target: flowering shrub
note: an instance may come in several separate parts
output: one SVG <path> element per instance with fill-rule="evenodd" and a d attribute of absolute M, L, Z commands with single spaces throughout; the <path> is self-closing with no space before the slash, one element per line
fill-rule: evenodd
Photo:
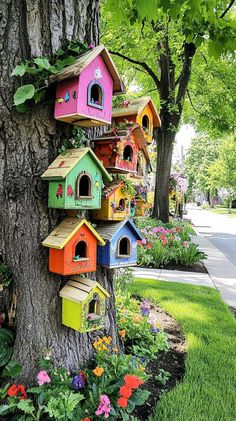
<path fill-rule="evenodd" d="M 147 299 L 140 304 L 136 299 L 121 296 L 117 298 L 117 319 L 120 335 L 128 352 L 132 353 L 139 357 L 144 361 L 148 361 L 155 358 L 158 351 L 168 349 L 167 337 L 161 327 L 155 314 L 151 312 L 151 306 Z"/>
<path fill-rule="evenodd" d="M 206 257 L 205 253 L 204 253 L 199 250 L 197 245 L 192 242 L 192 237 L 194 231 L 189 224 L 183 221 L 179 222 L 174 221 L 168 224 L 164 224 L 159 221 L 149 218 L 137 218 L 136 222 L 143 236 L 143 240 L 138 242 L 138 264 L 143 266 L 160 267 L 167 265 L 167 263 L 185 266 L 190 266 L 196 263 L 203 261 Z"/>

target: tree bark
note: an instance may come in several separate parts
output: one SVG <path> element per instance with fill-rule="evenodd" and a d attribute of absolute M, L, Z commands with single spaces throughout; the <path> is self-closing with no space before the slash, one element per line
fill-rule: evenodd
<path fill-rule="evenodd" d="M 33 0 L 8 0 L 0 3 L 1 26 L 0 63 L 1 67 L 0 110 L 0 157 L 1 161 L 0 182 L 0 207 L 1 229 L 0 258 L 10 267 L 14 277 L 13 288 L 17 293 L 16 334 L 13 358 L 22 364 L 23 370 L 20 380 L 26 384 L 31 383 L 35 377 L 38 361 L 47 351 L 51 352 L 55 364 L 60 364 L 69 369 L 78 369 L 79 365 L 88 361 L 92 355 L 92 342 L 97 333 L 80 334 L 73 330 L 61 325 L 61 309 L 59 291 L 65 283 L 65 279 L 48 272 L 48 251 L 40 244 L 63 217 L 63 212 L 47 208 L 47 184 L 41 180 L 40 176 L 57 155 L 58 147 L 68 126 L 63 123 L 56 122 L 53 117 L 53 100 L 36 107 L 25 114 L 19 114 L 12 105 L 14 92 L 20 82 L 9 75 L 18 62 L 37 56 L 45 56 L 52 57 L 55 51 L 68 38 L 76 38 L 83 42 L 98 44 L 99 38 L 99 0 Z M 113 337 L 114 346 L 119 347 L 117 335 L 115 308 L 112 281 L 112 273 L 99 268 L 98 279 L 107 289 L 111 296 L 108 305 L 106 332 Z"/>

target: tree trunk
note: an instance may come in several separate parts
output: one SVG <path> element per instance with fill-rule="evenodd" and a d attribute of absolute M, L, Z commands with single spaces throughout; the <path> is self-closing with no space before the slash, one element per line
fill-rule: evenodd
<path fill-rule="evenodd" d="M 99 0 L 75 0 L 71 1 L 47 0 L 14 0 L 1 2 L 1 34 L 0 55 L 1 72 L 0 111 L 1 143 L 0 147 L 1 167 L 0 177 L 1 201 L 0 211 L 1 225 L 1 234 L 0 257 L 11 268 L 14 278 L 13 288 L 17 295 L 16 324 L 16 338 L 13 358 L 22 364 L 23 370 L 20 380 L 28 384 L 34 379 L 38 361 L 47 351 L 51 351 L 53 360 L 69 369 L 74 369 L 91 358 L 92 352 L 92 339 L 98 333 L 80 334 L 73 330 L 61 325 L 61 309 L 59 291 L 65 283 L 65 279 L 48 272 L 48 251 L 40 244 L 64 216 L 63 212 L 47 209 L 47 197 L 48 183 L 43 182 L 40 176 L 57 155 L 58 146 L 63 136 L 63 132 L 68 126 L 63 123 L 57 123 L 53 116 L 53 100 L 36 107 L 26 114 L 18 114 L 12 105 L 14 92 L 19 83 L 15 78 L 11 78 L 10 74 L 15 65 L 22 61 L 37 56 L 52 56 L 57 48 L 68 38 L 76 38 L 83 42 L 93 43 L 97 44 L 99 39 Z M 112 273 L 99 269 L 98 279 L 112 295 L 108 303 L 107 332 L 114 340 L 114 346 L 118 346 L 113 288 L 112 283 Z"/>
<path fill-rule="evenodd" d="M 231 214 L 232 212 L 232 197 L 230 197 L 229 200 L 229 212 L 227 213 Z"/>

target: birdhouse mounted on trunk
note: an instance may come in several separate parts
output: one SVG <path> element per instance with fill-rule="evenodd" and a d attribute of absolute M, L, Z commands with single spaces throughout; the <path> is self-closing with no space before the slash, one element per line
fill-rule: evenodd
<path fill-rule="evenodd" d="M 157 111 L 155 106 L 150 96 L 142 97 L 123 101 L 119 107 L 113 109 L 112 115 L 114 123 L 117 125 L 120 123 L 130 122 L 139 124 L 143 129 L 145 134 L 145 138 L 147 143 L 151 143 L 153 138 L 153 128 L 160 127 L 161 123 L 160 118 Z"/>
<path fill-rule="evenodd" d="M 70 275 L 96 271 L 97 243 L 102 246 L 106 243 L 86 219 L 70 218 L 65 218 L 50 234 L 43 242 L 42 245 L 49 248 L 49 271 L 55 273 L 62 275 Z"/>
<path fill-rule="evenodd" d="M 142 240 L 142 237 L 140 233 L 131 218 L 128 220 L 124 220 L 120 222 L 101 222 L 96 228 L 97 232 L 101 235 L 106 242 L 106 245 L 103 247 L 98 246 L 97 253 L 97 263 L 108 268 L 114 268 L 130 266 L 135 266 L 137 263 L 137 240 Z"/>
<path fill-rule="evenodd" d="M 95 144 L 94 148 L 96 156 L 102 161 L 105 167 L 109 172 L 118 173 L 136 173 L 137 169 L 138 156 L 138 152 L 140 148 L 140 145 L 145 146 L 145 140 L 143 132 L 139 125 L 133 125 L 123 129 L 115 128 L 105 133 L 100 137 L 94 140 Z"/>
<path fill-rule="evenodd" d="M 42 175 L 42 180 L 49 180 L 48 206 L 52 208 L 72 209 L 96 209 L 101 207 L 101 193 L 103 185 L 103 179 L 105 183 L 111 181 L 112 179 L 102 164 L 90 148 L 81 148 L 79 149 L 70 149 L 59 155 Z"/>
<path fill-rule="evenodd" d="M 99 283 L 86 278 L 82 278 L 78 276 L 75 276 L 71 278 L 60 292 L 60 296 L 62 297 L 62 324 L 82 333 L 83 333 L 104 328 L 105 323 L 106 305 L 106 300 L 110 295 Z"/>
<path fill-rule="evenodd" d="M 57 82 L 56 92 L 55 109 L 54 115 L 56 119 L 84 127 L 107 125 L 111 124 L 112 110 L 112 95 L 123 93 L 123 85 L 117 70 L 107 49 L 102 45 L 89 50 L 80 56 L 74 64 L 65 68 L 65 69 L 49 78 L 49 83 Z"/>
<path fill-rule="evenodd" d="M 124 186 L 124 182 L 118 179 L 112 181 L 109 185 L 105 186 L 102 192 L 101 209 L 97 210 L 92 213 L 94 219 L 100 220 L 104 220 L 119 221 L 129 217 L 130 211 L 130 203 L 123 190 Z"/>

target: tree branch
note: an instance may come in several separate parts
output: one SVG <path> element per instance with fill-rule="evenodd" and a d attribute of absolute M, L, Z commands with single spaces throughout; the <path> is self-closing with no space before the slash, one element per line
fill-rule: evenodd
<path fill-rule="evenodd" d="M 235 0 L 231 0 L 229 4 L 225 10 L 220 16 L 220 18 L 223 18 L 226 14 L 231 8 L 234 4 L 235 2 Z"/>
<path fill-rule="evenodd" d="M 124 59 L 125 60 L 133 64 L 139 65 L 140 66 L 144 68 L 147 73 L 151 76 L 154 81 L 156 85 L 158 90 L 160 89 L 160 82 L 158 78 L 151 68 L 144 62 L 139 61 L 131 58 L 121 53 L 109 50 L 110 53 Z"/>
<path fill-rule="evenodd" d="M 192 101 L 189 90 L 187 88 L 186 93 L 187 91 L 187 95 L 189 99 L 191 106 L 195 112 L 202 116 L 205 116 L 205 114 L 196 109 Z"/>

